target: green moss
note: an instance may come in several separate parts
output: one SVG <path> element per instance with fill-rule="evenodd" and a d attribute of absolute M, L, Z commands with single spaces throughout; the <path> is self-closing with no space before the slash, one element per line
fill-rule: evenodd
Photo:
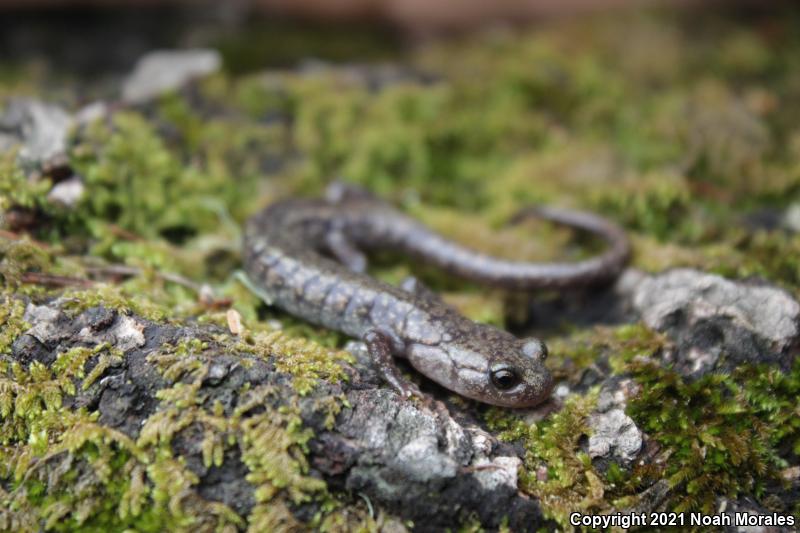
<path fill-rule="evenodd" d="M 0 463 L 0 477 L 10 481 L 13 491 L 3 497 L 10 511 L 32 507 L 39 509 L 41 519 L 51 528 L 59 527 L 71 530 L 105 514 L 118 498 L 111 489 L 110 476 L 128 456 L 141 456 L 135 445 L 123 434 L 96 424 L 97 413 L 89 413 L 82 409 L 74 411 L 62 408 L 62 396 L 76 394 L 76 385 L 84 376 L 84 367 L 91 357 L 107 357 L 108 345 L 102 344 L 92 348 L 74 348 L 61 353 L 51 369 L 34 360 L 26 370 L 18 362 L 0 361 Z M 91 470 L 79 494 L 70 484 L 75 481 L 75 474 L 70 474 L 73 461 L 79 464 L 85 461 Z M 33 511 L 24 519 L 18 514 L 1 513 L 0 521 L 31 520 Z M 55 462 L 64 462 L 64 466 L 51 471 L 43 466 Z M 84 384 L 95 378 L 92 371 Z"/>
<path fill-rule="evenodd" d="M 342 175 L 384 196 L 407 189 L 418 191 L 428 200 L 451 205 L 474 206 L 484 204 L 485 175 L 496 172 L 501 163 L 492 151 L 497 143 L 515 142 L 510 136 L 525 136 L 530 127 L 518 132 L 501 131 L 495 137 L 485 131 L 485 115 L 472 107 L 480 96 L 458 93 L 459 86 L 436 86 L 425 88 L 410 84 L 402 84 L 373 95 L 360 86 L 349 87 L 342 91 L 329 92 L 325 77 L 295 83 L 292 87 L 297 102 L 296 111 L 297 121 L 296 138 L 299 145 L 308 155 L 308 163 L 303 170 L 310 186 L 316 186 L 328 176 Z M 500 133 L 508 135 L 501 141 Z"/>
<path fill-rule="evenodd" d="M 611 511 L 610 502 L 606 501 L 603 481 L 593 467 L 590 459 L 586 453 L 580 450 L 580 442 L 583 436 L 589 433 L 585 418 L 595 404 L 595 396 L 590 394 L 582 397 L 575 396 L 568 398 L 562 410 L 540 423 L 528 425 L 521 421 L 494 416 L 490 428 L 502 430 L 499 437 L 506 440 L 522 440 L 526 450 L 523 470 L 520 476 L 520 487 L 523 491 L 536 497 L 541 501 L 546 516 L 554 519 L 565 527 L 569 524 L 569 513 L 574 512 L 596 513 Z"/>
<path fill-rule="evenodd" d="M 647 361 L 665 347 L 666 339 L 638 325 L 578 333 L 550 344 L 552 353 L 551 364 L 569 379 L 591 363 L 600 354 L 607 353 L 614 372 L 631 375 L 641 387 L 640 392 L 628 401 L 627 412 L 642 430 L 660 445 L 660 455 L 670 459 L 624 469 L 613 463 L 602 474 L 594 470 L 577 443 L 580 436 L 589 433 L 582 422 L 588 408 L 583 397 L 570 397 L 562 411 L 540 423 L 529 425 L 509 413 L 492 409 L 487 414 L 490 427 L 506 440 L 521 441 L 528 451 L 523 478 L 526 489 L 541 497 L 548 514 L 563 524 L 570 509 L 589 509 L 612 502 L 617 509 L 635 507 L 641 489 L 658 479 L 667 478 L 670 484 L 670 500 L 664 505 L 669 510 L 712 512 L 719 494 L 734 498 L 745 493 L 763 497 L 768 488 L 783 484 L 779 474 L 797 456 L 800 438 L 797 421 L 796 400 L 800 364 L 796 363 L 789 374 L 774 368 L 742 366 L 731 375 L 709 375 L 693 382 L 686 381 L 676 373 Z M 774 500 L 772 504 L 777 512 L 793 512 Z M 543 469 L 547 466 L 546 481 L 542 482 Z"/>
<path fill-rule="evenodd" d="M 159 237 L 174 224 L 186 224 L 191 212 L 194 227 L 209 227 L 217 221 L 211 212 L 185 211 L 190 204 L 196 204 L 195 195 L 202 193 L 207 182 L 196 168 L 182 166 L 181 161 L 169 151 L 152 127 L 143 117 L 134 113 L 127 112 L 115 115 L 112 129 L 100 122 L 94 123 L 86 132 L 87 137 L 83 144 L 75 149 L 75 153 L 84 154 L 81 158 L 73 158 L 72 164 L 84 174 L 87 186 L 94 192 L 85 198 L 83 207 L 89 214 L 113 223 L 144 238 Z"/>
<path fill-rule="evenodd" d="M 293 387 L 301 397 L 310 393 L 321 379 L 330 382 L 336 382 L 348 379 L 343 363 L 354 363 L 354 357 L 346 352 L 323 347 L 311 340 L 289 336 L 281 331 L 276 331 L 268 333 L 256 333 L 247 339 L 247 344 L 241 344 L 242 348 L 263 356 L 268 356 L 273 358 L 278 371 L 290 374 L 293 378 Z"/>
<path fill-rule="evenodd" d="M 25 308 L 25 304 L 20 300 L 4 294 L 2 296 L 2 305 L 0 305 L 0 354 L 8 354 L 12 343 L 30 326 L 23 319 Z"/>
<path fill-rule="evenodd" d="M 38 361 L 32 361 L 26 370 L 19 362 L 7 359 L 0 363 L 0 412 L 4 420 L 0 428 L 0 440 L 6 444 L 15 439 L 33 438 L 37 430 L 48 428 L 48 416 L 59 411 L 62 404 L 62 394 L 74 395 L 76 391 L 76 383 L 84 379 L 84 368 L 89 359 L 109 350 L 108 344 L 101 344 L 93 348 L 76 347 L 59 354 L 50 369 Z M 37 426 L 37 418 L 45 421 L 42 427 Z"/>
<path fill-rule="evenodd" d="M 404 525 L 398 521 L 392 519 L 380 511 L 376 517 L 371 516 L 370 512 L 366 505 L 351 504 L 348 507 L 339 509 L 329 514 L 325 518 L 319 525 L 319 530 L 325 533 L 346 533 L 353 531 L 360 533 L 377 533 L 393 527 L 398 528 Z M 406 529 L 410 528 L 410 524 L 405 524 Z"/>
<path fill-rule="evenodd" d="M 673 174 L 641 176 L 626 183 L 621 183 L 622 191 L 618 190 L 598 189 L 594 201 L 599 210 L 609 213 L 624 213 L 622 222 L 631 229 L 654 235 L 662 240 L 682 240 L 684 234 L 690 234 L 697 229 L 696 221 L 686 218 L 691 209 L 691 198 L 687 181 L 680 176 Z"/>
<path fill-rule="evenodd" d="M 327 489 L 324 481 L 308 476 L 307 443 L 313 435 L 303 424 L 291 399 L 281 398 L 289 406 L 276 408 L 279 391 L 269 385 L 243 389 L 236 409 L 232 415 L 225 416 L 220 404 L 207 408 L 198 387 L 208 371 L 210 343 L 192 337 L 173 346 L 168 344 L 148 359 L 172 385 L 156 394 L 162 402 L 160 410 L 149 418 L 140 433 L 137 445 L 144 448 L 155 447 L 161 450 L 160 456 L 169 456 L 170 443 L 176 434 L 191 425 L 199 425 L 203 428 L 202 453 L 206 466 L 221 465 L 225 448 L 238 445 L 248 471 L 247 480 L 255 486 L 256 505 L 247 520 L 250 527 L 294 527 L 298 525 L 286 506 L 286 499 L 296 504 L 308 501 L 312 496 L 326 497 Z M 339 362 L 350 357 L 332 352 L 306 341 L 288 338 L 279 332 L 269 335 L 257 335 L 250 343 L 240 342 L 236 345 L 238 350 L 274 359 L 277 368 L 294 375 L 294 385 L 300 395 L 308 394 L 320 379 L 337 380 L 345 377 Z M 326 407 L 334 417 L 342 405 L 333 398 Z M 186 478 L 179 484 L 191 487 L 196 479 Z M 176 488 L 172 488 L 166 493 L 175 494 Z"/>
<path fill-rule="evenodd" d="M 27 239 L 18 240 L 0 239 L 0 274 L 7 286 L 17 288 L 23 283 L 22 274 L 28 272 L 45 272 L 52 270 L 52 259 L 49 253 L 40 246 Z"/>
<path fill-rule="evenodd" d="M 124 487 L 119 481 L 128 479 L 126 473 L 133 461 L 139 462 L 148 460 L 143 452 L 124 434 L 96 423 L 99 413 L 88 413 L 85 409 L 71 410 L 62 408 L 62 395 L 76 393 L 76 385 L 84 376 L 84 367 L 90 358 L 107 356 L 108 345 L 102 344 L 92 348 L 77 347 L 61 353 L 51 369 L 34 360 L 26 371 L 17 363 L 3 362 L 0 374 L 0 456 L 3 465 L 0 477 L 10 481 L 13 491 L 3 497 L 11 514 L 0 512 L 1 520 L 13 521 L 22 519 L 14 510 L 28 509 L 28 520 L 37 514 L 47 527 L 59 530 L 94 530 L 97 523 L 118 524 L 116 512 Z M 76 492 L 77 476 L 81 476 L 80 490 Z M 95 378 L 92 371 L 83 383 Z"/>
<path fill-rule="evenodd" d="M 48 179 L 36 180 L 29 180 L 17 162 L 17 150 L 8 150 L 0 154 L 0 210 L 5 211 L 13 207 L 32 209 L 40 207 L 45 203 L 45 196 L 52 186 Z"/>
<path fill-rule="evenodd" d="M 63 292 L 65 299 L 65 310 L 76 315 L 87 309 L 101 305 L 125 313 L 131 311 L 151 320 L 161 320 L 167 316 L 167 308 L 154 303 L 144 295 L 138 294 L 128 294 L 119 287 L 111 285 L 100 285 L 90 289 L 69 289 Z"/>
<path fill-rule="evenodd" d="M 591 434 L 585 420 L 593 405 L 593 394 L 568 397 L 562 410 L 533 425 L 509 411 L 493 408 L 485 412 L 488 425 L 502 439 L 522 443 L 526 450 L 524 469 L 520 477 L 523 490 L 541 499 L 546 514 L 566 526 L 571 511 L 598 512 L 635 507 L 643 489 L 659 479 L 667 479 L 671 489 L 665 506 L 668 510 L 713 512 L 717 497 L 723 495 L 733 498 L 746 494 L 764 497 L 768 491 L 784 484 L 779 473 L 795 461 L 800 447 L 800 425 L 797 418 L 796 399 L 800 382 L 800 361 L 787 374 L 775 368 L 742 366 L 730 375 L 712 374 L 691 382 L 651 361 L 662 349 L 670 349 L 665 338 L 640 325 L 628 325 L 615 328 L 601 328 L 588 332 L 578 332 L 550 343 L 552 355 L 548 363 L 569 382 L 601 355 L 608 355 L 614 373 L 628 375 L 639 384 L 639 392 L 629 399 L 626 412 L 647 435 L 659 444 L 659 456 L 667 459 L 623 467 L 612 462 L 602 472 L 597 470 L 581 448 L 582 436 Z M 776 512 L 797 512 L 773 499 L 771 505 Z"/>
<path fill-rule="evenodd" d="M 508 412 L 493 408 L 487 412 L 487 421 L 491 429 L 497 433 L 500 439 L 510 441 L 520 441 L 526 449 L 523 469 L 520 473 L 520 488 L 525 492 L 540 499 L 546 515 L 567 527 L 569 512 L 600 512 L 609 509 L 603 499 L 603 484 L 585 452 L 580 451 L 579 440 L 589 432 L 585 420 L 595 401 L 594 394 L 583 397 L 571 396 L 560 411 L 541 423 L 529 424 Z"/>
<path fill-rule="evenodd" d="M 157 393 L 160 408 L 146 420 L 135 442 L 121 433 L 96 423 L 98 413 L 64 409 L 61 398 L 89 388 L 108 367 L 122 361 L 122 355 L 103 344 L 92 347 L 76 347 L 59 354 L 51 369 L 35 361 L 27 368 L 7 360 L 0 363 L 0 477 L 13 480 L 13 492 L 3 495 L 8 511 L 0 512 L 0 520 L 16 525 L 36 513 L 48 529 L 91 531 L 102 528 L 160 531 L 173 528 L 206 527 L 221 531 L 227 526 L 286 524 L 299 525 L 288 510 L 287 502 L 302 503 L 312 497 L 328 499 L 325 482 L 308 475 L 307 444 L 312 434 L 303 424 L 291 399 L 266 386 L 242 391 L 236 412 L 226 417 L 219 402 L 206 407 L 199 387 L 217 348 L 216 341 L 191 338 L 163 348 L 148 357 L 169 385 Z M 202 456 L 206 467 L 221 466 L 226 448 L 240 447 L 243 462 L 249 467 L 248 481 L 255 485 L 257 505 L 246 520 L 221 503 L 204 501 L 191 489 L 199 480 L 171 450 L 174 437 L 192 424 L 202 430 Z M 336 380 L 346 377 L 338 363 L 350 357 L 278 334 L 239 344 L 246 358 L 251 353 L 273 358 L 293 372 L 300 393 L 307 394 L 320 379 Z M 19 334 L 23 306 L 7 305 L 6 327 Z M 332 419 L 340 408 L 342 400 L 334 398 L 318 407 Z M 275 410 L 278 398 L 290 406 Z M 70 489 L 80 476 L 81 491 Z M 84 371 L 91 359 L 95 363 L 90 372 Z M 62 468 L 51 464 L 53 460 L 65 462 Z M 64 473 L 54 477 L 53 470 Z"/>
<path fill-rule="evenodd" d="M 587 330 L 579 330 L 562 337 L 556 337 L 548 342 L 550 354 L 548 366 L 552 368 L 557 375 L 569 379 L 579 378 L 582 372 L 602 358 L 607 357 L 613 372 L 620 373 L 626 372 L 627 364 L 637 357 L 651 357 L 658 354 L 666 342 L 665 337 L 640 323 L 615 327 L 597 327 Z"/>
<path fill-rule="evenodd" d="M 668 479 L 673 492 L 669 507 L 677 511 L 699 511 L 710 513 L 715 508 L 717 496 L 735 497 L 741 493 L 762 496 L 769 484 L 780 483 L 779 469 L 787 467 L 786 448 L 796 455 L 800 447 L 800 428 L 796 416 L 796 397 L 800 383 L 800 363 L 796 362 L 791 373 L 785 374 L 773 368 L 741 366 L 733 375 L 710 374 L 693 382 L 686 382 L 675 373 L 649 363 L 635 362 L 629 368 L 647 393 L 634 398 L 629 405 L 629 413 L 637 423 L 663 447 L 663 452 L 671 458 L 664 465 L 664 476 Z"/>
<path fill-rule="evenodd" d="M 744 258 L 741 262 L 735 274 L 740 276 L 757 275 L 794 289 L 800 288 L 800 255 L 800 235 L 775 232 L 757 232 L 757 233 L 742 237 L 737 243 L 737 250 Z"/>

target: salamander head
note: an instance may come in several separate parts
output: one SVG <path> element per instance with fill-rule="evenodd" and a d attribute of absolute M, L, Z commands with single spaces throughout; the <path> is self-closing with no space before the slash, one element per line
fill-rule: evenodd
<path fill-rule="evenodd" d="M 547 356 L 547 347 L 536 338 L 520 340 L 508 333 L 485 325 L 475 324 L 468 333 L 450 342 L 441 342 L 434 345 L 414 344 L 407 349 L 408 361 L 420 372 L 447 388 L 464 396 L 489 404 L 510 407 L 531 407 L 547 399 L 553 387 L 553 378 L 543 363 Z"/>

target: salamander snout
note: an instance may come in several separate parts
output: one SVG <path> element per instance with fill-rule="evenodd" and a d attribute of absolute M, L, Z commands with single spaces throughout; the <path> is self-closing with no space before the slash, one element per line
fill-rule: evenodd
<path fill-rule="evenodd" d="M 553 387 L 553 378 L 544 364 L 547 354 L 547 347 L 538 339 L 519 340 L 507 333 L 482 325 L 475 325 L 473 329 L 480 334 L 454 342 L 432 346 L 417 344 L 410 345 L 406 353 L 410 363 L 419 371 L 447 388 L 467 397 L 490 404 L 507 407 L 532 407 L 547 399 Z"/>

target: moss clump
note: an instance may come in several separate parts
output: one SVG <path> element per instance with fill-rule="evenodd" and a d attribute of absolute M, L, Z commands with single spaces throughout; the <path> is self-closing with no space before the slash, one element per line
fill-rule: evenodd
<path fill-rule="evenodd" d="M 157 368 L 166 385 L 157 394 L 159 408 L 145 420 L 136 439 L 97 423 L 99 412 L 66 408 L 62 399 L 90 388 L 107 368 L 124 362 L 124 354 L 106 344 L 71 348 L 58 355 L 50 368 L 35 360 L 28 368 L 8 359 L 0 362 L 0 478 L 6 479 L 12 491 L 2 494 L 4 511 L 0 512 L 0 522 L 34 531 L 42 523 L 46 529 L 91 531 L 102 528 L 154 531 L 194 528 L 227 531 L 247 526 L 254 531 L 301 528 L 287 506 L 319 500 L 325 509 L 316 520 L 334 520 L 339 505 L 329 496 L 325 482 L 308 474 L 307 445 L 313 433 L 302 424 L 295 397 L 276 385 L 245 386 L 239 393 L 236 408 L 227 413 L 220 401 L 210 402 L 203 382 L 215 357 L 223 353 L 221 341 L 229 343 L 244 365 L 252 364 L 253 353 L 289 366 L 305 395 L 320 379 L 335 380 L 345 377 L 339 365 L 344 356 L 321 362 L 321 358 L 331 352 L 307 341 L 297 342 L 280 334 L 245 344 L 224 335 L 219 339 L 186 338 L 150 354 L 147 361 Z M 201 432 L 201 456 L 205 468 L 222 467 L 227 451 L 236 448 L 248 472 L 246 478 L 254 487 L 255 506 L 246 518 L 222 503 L 202 499 L 194 488 L 201 480 L 172 449 L 177 437 L 185 431 Z M 342 403 L 334 398 L 319 407 L 332 418 Z M 376 521 L 344 517 L 344 523 L 375 529 Z M 19 307 L 8 322 L 21 320 Z M 320 368 L 311 367 L 315 357 L 320 359 Z M 80 491 L 72 486 L 80 480 Z"/>
<path fill-rule="evenodd" d="M 198 198 L 209 195 L 210 180 L 194 167 L 184 167 L 181 160 L 172 153 L 151 125 L 140 115 L 128 112 L 115 115 L 112 127 L 98 121 L 88 129 L 83 143 L 74 149 L 74 153 L 84 156 L 72 158 L 77 170 L 84 174 L 87 185 L 93 193 L 85 198 L 83 208 L 87 216 L 112 223 L 145 239 L 163 238 L 171 228 L 184 227 L 187 232 L 209 229 L 219 222 L 215 214 L 211 209 L 199 210 Z"/>
<path fill-rule="evenodd" d="M 621 195 L 619 190 L 598 189 L 593 201 L 599 210 L 608 213 L 624 213 L 624 222 L 626 226 L 637 231 L 652 235 L 661 240 L 679 241 L 686 238 L 696 238 L 693 234 L 697 229 L 697 221 L 687 217 L 691 210 L 691 197 L 688 184 L 681 176 L 672 174 L 642 176 L 619 184 L 626 193 Z"/>
<path fill-rule="evenodd" d="M 788 466 L 788 457 L 797 457 L 800 447 L 800 425 L 797 421 L 796 396 L 800 386 L 800 362 L 796 362 L 792 371 L 786 375 L 774 368 L 740 367 L 731 375 L 710 374 L 692 382 L 686 382 L 674 372 L 648 363 L 631 363 L 630 370 L 646 392 L 630 401 L 628 412 L 635 421 L 662 446 L 664 455 L 670 458 L 664 465 L 664 476 L 669 482 L 672 493 L 669 508 L 678 511 L 714 512 L 717 496 L 734 497 L 751 493 L 762 498 L 770 484 L 781 484 L 779 470 Z M 787 512 L 793 510 L 782 508 L 775 511 Z"/>
<path fill-rule="evenodd" d="M 554 519 L 565 527 L 569 524 L 569 514 L 573 512 L 596 513 L 607 512 L 612 509 L 611 503 L 605 499 L 605 487 L 600 474 L 596 472 L 588 455 L 580 449 L 580 442 L 589 431 L 585 420 L 595 403 L 596 398 L 593 394 L 583 396 L 573 396 L 566 401 L 561 411 L 551 416 L 545 421 L 530 425 L 498 410 L 491 410 L 488 419 L 491 428 L 499 433 L 502 440 L 520 440 L 525 447 L 524 469 L 521 473 L 520 487 L 523 491 L 536 497 L 541 501 L 546 516 Z"/>
<path fill-rule="evenodd" d="M 277 370 L 289 374 L 293 377 L 293 387 L 300 396 L 304 396 L 311 392 L 321 380 L 335 383 L 349 378 L 342 363 L 354 363 L 354 357 L 348 353 L 340 350 L 334 350 L 321 346 L 315 342 L 306 339 L 288 336 L 280 330 L 268 333 L 257 333 L 248 338 L 246 342 L 241 344 L 242 348 L 256 354 L 263 356 L 267 355 L 273 358 Z"/>
<path fill-rule="evenodd" d="M 557 378 L 565 379 L 572 383 L 577 383 L 585 370 L 600 361 L 607 361 L 614 373 L 625 373 L 630 362 L 637 357 L 647 358 L 657 356 L 667 342 L 664 336 L 648 328 L 642 322 L 614 327 L 600 326 L 585 330 L 574 331 L 565 336 L 554 338 L 548 341 L 549 352 L 548 365 L 553 371 Z"/>
<path fill-rule="evenodd" d="M 781 471 L 796 462 L 800 445 L 796 398 L 800 384 L 800 361 L 787 374 L 775 368 L 742 366 L 729 375 L 711 374 L 694 381 L 686 380 L 676 373 L 653 362 L 662 349 L 670 349 L 666 339 L 641 325 L 628 325 L 615 328 L 599 328 L 592 332 L 579 332 L 551 343 L 551 365 L 569 381 L 599 357 L 606 355 L 614 372 L 630 376 L 642 388 L 627 403 L 626 412 L 647 435 L 659 444 L 658 460 L 625 467 L 612 462 L 599 472 L 582 449 L 582 439 L 590 433 L 585 420 L 593 406 L 593 394 L 570 396 L 561 411 L 535 424 L 530 424 L 510 413 L 495 408 L 487 411 L 487 423 L 502 439 L 521 442 L 526 448 L 525 470 L 521 475 L 521 488 L 541 499 L 546 514 L 566 526 L 571 511 L 597 512 L 636 507 L 646 488 L 659 479 L 667 479 L 670 490 L 668 499 L 663 505 L 667 510 L 713 512 L 721 494 L 731 498 L 751 494 L 770 502 L 776 512 L 797 512 L 796 508 L 768 494 L 787 483 L 781 477 Z"/>
<path fill-rule="evenodd" d="M 224 415 L 219 404 L 200 409 L 199 382 L 207 372 L 211 340 L 188 339 L 173 346 L 167 346 L 150 358 L 171 385 L 157 394 L 163 406 L 147 420 L 136 443 L 116 431 L 105 432 L 96 422 L 98 412 L 64 410 L 61 397 L 89 389 L 107 369 L 123 362 L 121 354 L 105 345 L 73 348 L 59 355 L 50 369 L 37 361 L 26 368 L 8 360 L 1 365 L 0 396 L 4 469 L 1 477 L 14 479 L 14 490 L 3 497 L 9 508 L 20 512 L 4 513 L 0 519 L 20 526 L 38 515 L 48 527 L 83 530 L 106 527 L 155 531 L 215 524 L 216 529 L 246 524 L 245 519 L 224 505 L 199 499 L 192 489 L 200 480 L 172 455 L 170 443 L 178 433 L 193 424 L 203 427 L 202 455 L 205 467 L 220 466 L 226 449 L 240 445 L 244 462 L 252 468 L 250 481 L 257 485 L 257 504 L 247 522 L 257 531 L 260 525 L 282 523 L 287 516 L 291 525 L 300 527 L 282 500 L 286 497 L 297 503 L 312 497 L 328 498 L 324 482 L 306 476 L 305 446 L 312 433 L 303 428 L 296 410 L 283 410 L 278 418 L 274 412 L 277 392 L 264 389 L 241 392 L 249 399 L 234 418 Z M 298 394 L 308 394 L 322 378 L 332 382 L 347 377 L 339 363 L 351 360 L 351 356 L 281 333 L 275 335 L 255 333 L 249 342 L 235 344 L 246 359 L 248 353 L 277 360 L 277 365 L 294 376 Z M 102 285 L 91 288 L 60 291 L 64 309 L 72 315 L 100 304 L 124 313 L 133 311 L 158 321 L 163 310 L 145 295 L 128 296 L 121 287 Z M 38 478 L 30 474 L 33 463 L 68 452 L 68 467 L 91 482 L 79 495 L 68 489 L 73 476 L 50 480 L 47 467 Z M 23 301 L 7 296 L 3 319 L 4 352 L 27 326 L 22 320 L 25 307 Z M 341 405 L 340 399 L 318 404 L 331 424 Z M 335 515 L 333 505 L 319 519 Z M 104 452 L 97 457 L 95 451 L 102 443 Z M 84 371 L 90 360 L 94 363 L 88 374 Z M 284 392 L 279 398 L 289 402 Z M 274 444 L 275 454 L 267 453 Z M 31 262 L 20 269 L 27 271 Z M 120 478 L 131 482 L 116 483 Z"/>
<path fill-rule="evenodd" d="M 741 236 L 736 245 L 736 250 L 744 257 L 733 275 L 743 276 L 754 275 L 773 280 L 800 295 L 800 261 L 798 254 L 800 250 L 800 234 L 788 235 L 775 232 L 760 231 L 753 234 Z M 718 270 L 722 270 L 722 274 L 731 274 L 730 270 L 721 266 Z"/>
<path fill-rule="evenodd" d="M 0 431 L 3 442 L 7 444 L 13 440 L 24 440 L 34 438 L 33 427 L 24 423 L 25 420 L 48 419 L 47 415 L 58 412 L 62 405 L 62 395 L 75 395 L 77 382 L 84 381 L 86 364 L 92 358 L 100 358 L 102 354 L 112 358 L 117 358 L 121 355 L 116 351 L 106 354 L 110 347 L 106 344 L 100 344 L 93 348 L 83 347 L 75 347 L 59 354 L 50 369 L 39 361 L 32 361 L 26 369 L 19 362 L 6 358 L 0 361 L 0 411 L 3 421 Z M 92 374 L 91 382 L 97 378 L 96 374 Z M 43 427 L 46 433 L 47 422 Z"/>
<path fill-rule="evenodd" d="M 101 305 L 111 308 L 124 313 L 133 312 L 152 320 L 162 320 L 168 316 L 168 311 L 166 307 L 155 303 L 145 295 L 139 294 L 133 294 L 115 285 L 102 284 L 89 289 L 68 289 L 62 292 L 65 303 L 65 310 L 76 315 L 87 309 Z"/>
<path fill-rule="evenodd" d="M 25 308 L 24 302 L 5 294 L 1 296 L 2 300 L 0 307 L 0 355 L 5 355 L 9 353 L 12 344 L 29 326 L 23 319 Z"/>
<path fill-rule="evenodd" d="M 298 415 L 286 409 L 281 409 L 277 417 L 271 411 L 253 414 L 243 421 L 242 459 L 250 471 L 246 479 L 257 487 L 255 493 L 256 506 L 253 511 L 256 515 L 263 513 L 258 507 L 265 505 L 269 509 L 269 504 L 281 491 L 285 491 L 287 498 L 296 504 L 308 501 L 314 493 L 324 493 L 327 485 L 323 480 L 307 476 L 308 466 L 304 453 L 307 453 L 307 443 L 313 435 L 310 430 L 302 428 L 302 423 Z M 240 417 L 269 399 L 269 390 L 249 390 L 244 403 L 233 416 Z M 268 394 L 266 399 L 255 400 L 255 395 Z"/>
<path fill-rule="evenodd" d="M 246 522 L 252 531 L 293 529 L 300 526 L 287 507 L 287 499 L 295 504 L 306 502 L 313 496 L 324 498 L 328 492 L 324 481 L 307 475 L 309 466 L 305 457 L 308 442 L 314 433 L 304 427 L 296 407 L 292 407 L 292 400 L 282 396 L 286 393 L 271 385 L 244 388 L 239 393 L 239 401 L 232 413 L 225 414 L 220 403 L 209 406 L 201 387 L 202 380 L 207 375 L 212 353 L 210 343 L 194 338 L 184 340 L 173 346 L 169 345 L 149 357 L 149 361 L 156 365 L 171 386 L 158 392 L 158 396 L 162 401 L 160 410 L 148 419 L 141 432 L 136 445 L 146 448 L 155 447 L 161 450 L 159 457 L 170 455 L 170 443 L 176 434 L 191 426 L 203 432 L 202 453 L 205 466 L 221 466 L 225 450 L 234 446 L 240 449 L 242 461 L 248 468 L 247 481 L 255 486 L 255 504 Z M 299 344 L 274 336 L 254 343 L 261 350 L 269 350 L 277 365 L 292 352 L 291 346 L 300 347 L 301 357 L 324 351 L 318 347 L 314 350 L 308 342 Z M 312 377 L 296 369 L 295 379 L 304 379 L 301 394 L 307 394 L 313 387 Z M 337 364 L 335 360 L 328 368 L 332 375 L 319 374 L 318 368 L 314 370 L 313 377 L 340 378 L 333 368 Z M 198 481 L 195 477 L 185 475 L 179 481 L 184 490 Z M 253 349 L 239 342 L 238 349 L 247 348 L 245 354 Z M 172 488 L 168 493 L 176 494 Z"/>
<path fill-rule="evenodd" d="M 589 432 L 585 424 L 585 417 L 595 403 L 592 395 L 580 398 L 573 398 L 566 402 L 564 408 L 545 426 L 532 426 L 532 434 L 527 436 L 528 447 L 525 459 L 527 472 L 537 472 L 540 467 L 547 465 L 547 480 L 541 483 L 534 474 L 521 477 L 520 485 L 523 490 L 539 497 L 551 516 L 562 524 L 568 523 L 568 514 L 578 509 L 587 513 L 609 510 L 610 506 L 605 497 L 603 482 L 593 468 L 589 456 L 583 452 L 578 451 L 580 438 Z"/>
<path fill-rule="evenodd" d="M 121 355 L 104 343 L 93 347 L 76 347 L 60 353 L 51 368 L 35 360 L 26 368 L 7 358 L 0 361 L 0 459 L 3 466 L 0 474 L 12 491 L 2 494 L 4 511 L 0 512 L 0 523 L 15 525 L 25 532 L 39 529 L 39 523 L 52 530 L 90 530 L 98 524 L 125 524 L 138 527 L 148 522 L 121 521 L 116 508 L 127 490 L 127 481 L 134 463 L 147 461 L 143 451 L 126 435 L 97 423 L 98 412 L 89 412 L 84 408 L 74 410 L 63 407 L 62 399 L 90 386 L 98 377 L 99 368 L 106 367 Z M 84 370 L 90 360 L 95 360 L 96 366 L 87 375 Z M 79 475 L 82 480 L 79 491 L 74 485 Z"/>
<path fill-rule="evenodd" d="M 0 273 L 6 286 L 18 289 L 23 282 L 23 274 L 27 272 L 47 272 L 52 270 L 52 257 L 45 249 L 26 238 L 19 240 L 0 238 Z"/>
<path fill-rule="evenodd" d="M 45 179 L 33 181 L 28 179 L 23 170 L 17 163 L 17 151 L 10 150 L 0 153 L 0 211 L 4 212 L 13 207 L 27 209 L 35 209 L 41 207 L 44 203 L 44 197 L 51 187 L 51 182 Z"/>

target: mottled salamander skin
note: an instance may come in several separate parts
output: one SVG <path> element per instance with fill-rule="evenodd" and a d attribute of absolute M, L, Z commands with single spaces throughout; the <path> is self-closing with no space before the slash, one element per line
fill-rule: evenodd
<path fill-rule="evenodd" d="M 476 252 L 446 239 L 383 202 L 363 194 L 339 195 L 337 200 L 288 200 L 272 205 L 251 218 L 246 227 L 244 245 L 244 266 L 251 283 L 267 301 L 295 316 L 365 341 L 369 350 L 388 382 L 406 396 L 420 392 L 399 375 L 391 357 L 405 357 L 416 370 L 447 388 L 469 398 L 491 404 L 512 407 L 530 407 L 549 397 L 553 380 L 544 363 L 548 351 L 538 339 L 521 340 L 506 331 L 465 318 L 429 290 L 410 279 L 400 287 L 388 285 L 363 273 L 366 263 L 360 250 L 395 249 L 461 277 L 508 289 L 561 288 L 609 281 L 621 271 L 630 252 L 624 233 L 608 221 L 586 213 L 541 208 L 535 215 L 597 233 L 611 244 L 606 254 L 582 262 L 537 264 L 502 260 Z"/>

